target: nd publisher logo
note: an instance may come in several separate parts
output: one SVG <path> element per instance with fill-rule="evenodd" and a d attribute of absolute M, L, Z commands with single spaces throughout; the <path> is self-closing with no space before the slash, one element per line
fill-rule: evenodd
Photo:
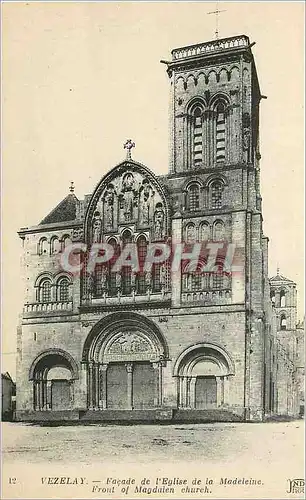
<path fill-rule="evenodd" d="M 305 485 L 305 480 L 303 479 L 288 479 L 288 488 L 287 493 L 297 493 L 299 494 L 304 493 Z"/>

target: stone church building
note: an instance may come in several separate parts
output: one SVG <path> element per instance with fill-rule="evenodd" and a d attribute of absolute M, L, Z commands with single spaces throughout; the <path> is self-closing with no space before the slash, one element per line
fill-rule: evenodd
<path fill-rule="evenodd" d="M 260 187 L 259 107 L 262 98 L 250 42 L 247 36 L 242 35 L 172 50 L 172 61 L 165 61 L 171 88 L 170 119 L 170 157 L 168 174 L 157 176 L 148 167 L 131 158 L 132 141 L 126 141 L 127 159 L 111 167 L 92 192 L 79 200 L 72 191 L 39 224 L 18 231 L 23 244 L 24 308 L 18 330 L 17 386 L 17 419 L 21 420 L 156 421 L 261 420 L 276 414 L 296 416 L 299 412 L 302 377 L 297 345 L 296 285 L 279 274 L 268 280 L 268 239 L 264 234 Z M 155 262 L 149 270 L 144 267 L 149 245 L 155 242 L 170 244 L 181 243 L 190 249 L 194 243 L 218 242 L 220 250 L 216 260 L 215 272 L 204 272 L 208 256 L 204 253 L 194 271 L 185 261 L 173 271 L 169 260 L 163 263 Z M 111 260 L 99 264 L 89 273 L 89 258 L 83 248 L 102 242 L 108 243 L 113 249 Z M 115 264 L 123 248 L 132 242 L 138 247 L 139 272 L 127 265 L 116 271 Z M 241 271 L 223 272 L 222 250 L 230 243 L 234 244 Z M 80 266 L 80 272 L 63 268 L 61 257 L 72 244 L 74 249 L 73 258 Z M 300 335 L 300 348 L 305 336 Z"/>

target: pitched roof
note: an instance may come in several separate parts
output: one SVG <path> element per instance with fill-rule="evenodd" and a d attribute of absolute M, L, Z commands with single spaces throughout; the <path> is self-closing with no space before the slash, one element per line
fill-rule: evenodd
<path fill-rule="evenodd" d="M 270 282 L 274 282 L 282 283 L 280 282 L 294 284 L 294 281 L 290 280 L 290 279 L 283 276 L 283 275 L 278 274 L 270 278 Z"/>
<path fill-rule="evenodd" d="M 72 193 L 70 193 L 40 222 L 40 225 L 59 222 L 71 221 L 76 219 L 77 207 L 79 201 L 77 197 Z"/>
<path fill-rule="evenodd" d="M 9 373 L 7 372 L 1 374 L 1 378 L 6 378 L 4 379 L 10 380 L 14 385 L 14 382 L 11 377 Z"/>

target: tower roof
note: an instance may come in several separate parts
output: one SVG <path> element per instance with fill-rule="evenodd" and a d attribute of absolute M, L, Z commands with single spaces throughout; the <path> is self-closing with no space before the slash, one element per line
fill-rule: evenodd
<path fill-rule="evenodd" d="M 41 225 L 52 223 L 61 222 L 72 221 L 76 219 L 77 210 L 77 206 L 79 201 L 75 194 L 71 192 L 40 222 L 40 226 Z"/>
<path fill-rule="evenodd" d="M 276 275 L 270 278 L 270 283 L 275 284 L 292 284 L 290 285 L 295 284 L 295 282 L 284 276 L 280 274 L 279 273 L 279 268 Z"/>

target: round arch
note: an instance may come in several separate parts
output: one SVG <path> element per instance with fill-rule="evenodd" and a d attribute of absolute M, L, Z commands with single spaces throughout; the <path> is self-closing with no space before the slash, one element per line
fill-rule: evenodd
<path fill-rule="evenodd" d="M 235 375 L 235 370 L 234 363 L 230 355 L 225 348 L 215 343 L 210 343 L 206 342 L 191 345 L 187 348 L 180 354 L 175 362 L 173 369 L 173 376 L 180 376 L 184 371 L 189 373 L 193 365 L 193 361 L 197 359 L 197 360 L 207 358 L 214 358 L 218 364 L 223 364 L 227 371 L 227 375 Z"/>
<path fill-rule="evenodd" d="M 137 313 L 126 312 L 119 313 L 114 313 L 110 314 L 96 323 L 88 335 L 84 343 L 82 357 L 83 362 L 93 361 L 100 362 L 111 341 L 116 339 L 120 333 L 124 335 L 131 331 L 136 333 L 146 342 L 151 346 L 152 350 L 159 359 L 169 359 L 169 350 L 165 339 L 162 333 L 156 324 L 151 320 Z"/>
<path fill-rule="evenodd" d="M 37 368 L 45 358 L 46 362 L 48 357 L 55 357 L 62 358 L 68 365 L 71 371 L 72 379 L 79 379 L 79 373 L 78 366 L 76 362 L 72 356 L 67 352 L 61 349 L 55 348 L 50 348 L 50 349 L 43 351 L 36 356 L 31 365 L 29 371 L 29 380 L 34 380 L 36 368 Z"/>

